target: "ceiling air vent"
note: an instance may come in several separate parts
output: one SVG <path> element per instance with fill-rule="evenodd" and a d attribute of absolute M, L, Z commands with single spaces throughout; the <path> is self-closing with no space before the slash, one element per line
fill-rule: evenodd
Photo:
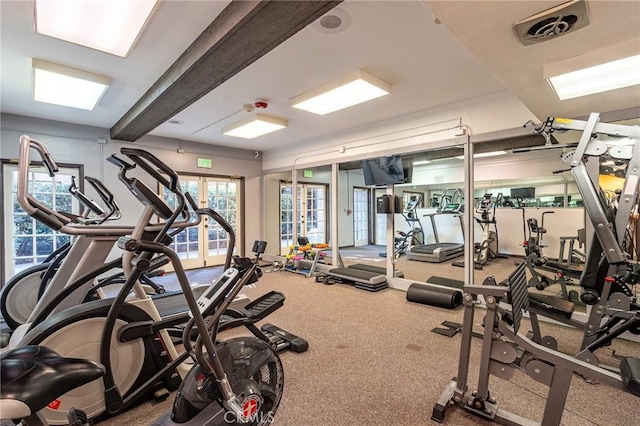
<path fill-rule="evenodd" d="M 539 13 L 514 24 L 513 28 L 520 41 L 525 45 L 530 45 L 549 40 L 579 29 L 589 24 L 588 9 L 587 4 L 585 0 L 573 0 Z"/>

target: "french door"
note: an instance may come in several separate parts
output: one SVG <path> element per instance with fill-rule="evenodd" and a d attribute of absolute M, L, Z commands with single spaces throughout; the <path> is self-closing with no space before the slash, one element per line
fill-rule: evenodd
<path fill-rule="evenodd" d="M 369 197 L 369 190 L 365 188 L 361 188 L 353 187 L 353 218 L 354 240 L 354 246 L 360 246 L 369 244 L 369 208 L 370 204 Z"/>
<path fill-rule="evenodd" d="M 60 234 L 34 219 L 25 212 L 17 201 L 17 186 L 18 172 L 16 164 L 4 163 L 2 169 L 4 198 L 3 203 L 5 246 L 5 255 L 4 264 L 6 268 L 5 279 L 28 267 L 42 262 L 47 256 L 71 239 L 68 235 Z M 44 167 L 29 167 L 29 186 L 28 191 L 36 200 L 57 211 L 79 214 L 79 205 L 77 200 L 72 196 L 68 190 L 72 182 L 72 176 L 76 178 L 76 182 L 81 182 L 80 167 L 76 166 L 63 167 L 59 165 L 59 170 L 54 177 L 49 176 Z"/>
<path fill-rule="evenodd" d="M 327 240 L 327 185 L 319 184 L 298 184 L 297 193 L 297 201 L 298 219 L 296 222 L 297 232 L 298 236 L 303 236 L 308 238 L 311 243 L 325 243 Z M 281 251 L 284 253 L 288 252 L 289 246 L 294 244 L 293 237 L 293 210 L 292 183 L 281 182 L 280 187 L 280 209 Z"/>
<path fill-rule="evenodd" d="M 234 230 L 236 239 L 233 252 L 237 254 L 242 251 L 242 232 L 239 219 L 242 215 L 241 208 L 241 193 L 242 187 L 240 179 L 202 176 L 180 176 L 180 184 L 183 191 L 190 193 L 200 208 L 209 208 L 214 210 L 230 223 Z M 224 264 L 227 252 L 230 245 L 229 235 L 221 226 L 210 217 L 205 215 L 197 226 L 187 228 L 174 236 L 174 243 L 170 246 L 181 258 L 183 266 L 188 269 Z M 175 196 L 166 190 L 164 192 L 165 198 L 171 204 L 175 203 Z M 195 213 L 191 212 L 192 220 L 196 220 Z"/>
<path fill-rule="evenodd" d="M 386 245 L 387 238 L 386 231 L 387 219 L 387 215 L 383 213 L 375 213 L 375 245 Z M 385 189 L 375 189 L 375 199 L 385 194 Z"/>

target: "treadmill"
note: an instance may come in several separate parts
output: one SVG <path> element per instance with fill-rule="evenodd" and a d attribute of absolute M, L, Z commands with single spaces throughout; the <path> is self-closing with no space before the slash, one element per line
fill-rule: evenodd
<path fill-rule="evenodd" d="M 460 221 L 461 229 L 463 229 L 463 221 L 462 214 L 464 210 L 464 201 L 461 189 L 444 190 L 440 204 L 436 212 L 423 215 L 430 218 L 434 237 L 436 242 L 435 243 L 412 245 L 406 253 L 407 259 L 433 263 L 441 263 L 464 255 L 464 243 L 458 243 L 440 242 L 435 221 L 435 216 L 445 214 L 450 214 L 457 215 Z"/>

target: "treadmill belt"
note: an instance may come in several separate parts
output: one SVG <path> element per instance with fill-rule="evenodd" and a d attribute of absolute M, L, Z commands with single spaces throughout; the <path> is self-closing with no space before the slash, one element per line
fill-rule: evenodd
<path fill-rule="evenodd" d="M 432 244 L 427 244 L 412 246 L 410 250 L 412 253 L 431 254 L 438 250 L 458 250 L 464 246 L 459 243 L 434 243 Z"/>

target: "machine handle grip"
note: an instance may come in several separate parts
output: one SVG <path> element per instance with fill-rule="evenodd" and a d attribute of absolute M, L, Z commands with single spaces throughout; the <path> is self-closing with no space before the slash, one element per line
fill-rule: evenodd
<path fill-rule="evenodd" d="M 130 170 L 136 167 L 136 165 L 128 162 L 120 158 L 114 154 L 110 155 L 112 156 L 107 157 L 107 161 L 125 170 Z"/>
<path fill-rule="evenodd" d="M 111 191 L 99 180 L 90 176 L 86 176 L 85 179 L 96 191 L 102 200 L 108 205 L 113 205 L 114 197 Z"/>
<path fill-rule="evenodd" d="M 48 171 L 49 176 L 52 177 L 59 171 L 57 164 L 55 162 L 48 151 L 43 153 L 43 162 Z"/>
<path fill-rule="evenodd" d="M 184 194 L 187 202 L 189 205 L 193 210 L 195 213 L 198 209 L 198 206 L 195 200 L 189 192 L 185 192 Z"/>
<path fill-rule="evenodd" d="M 86 208 L 95 214 L 99 216 L 105 215 L 105 212 L 95 203 L 79 190 L 76 184 L 75 176 L 71 175 L 72 182 L 68 189 L 71 194 Z"/>
<path fill-rule="evenodd" d="M 133 148 L 121 147 L 121 153 L 127 156 L 138 165 L 164 186 L 173 192 L 176 192 L 178 188 L 179 177 L 175 171 L 151 153 L 143 150 Z M 163 175 L 158 172 L 158 168 L 162 172 L 169 176 L 169 181 Z"/>
<path fill-rule="evenodd" d="M 90 183 L 108 207 L 109 211 L 105 216 L 99 223 L 103 223 L 108 220 L 117 220 L 121 218 L 122 214 L 120 209 L 114 198 L 113 194 L 101 181 L 97 179 L 92 177 L 86 176 L 85 180 Z"/>

